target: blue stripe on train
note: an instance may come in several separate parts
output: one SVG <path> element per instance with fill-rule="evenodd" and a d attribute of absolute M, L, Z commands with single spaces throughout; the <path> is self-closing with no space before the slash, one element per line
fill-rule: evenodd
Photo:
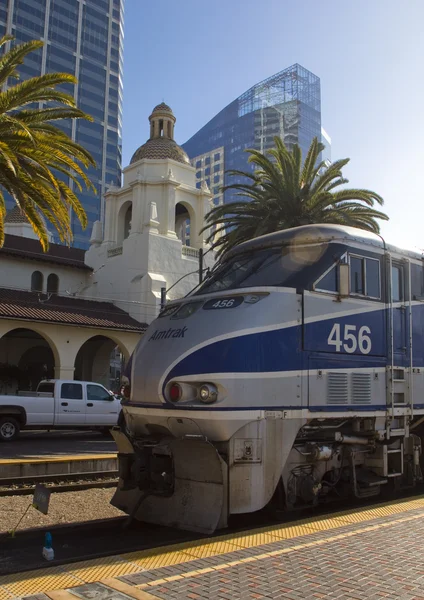
<path fill-rule="evenodd" d="M 167 376 L 166 381 L 176 377 L 208 373 L 257 373 L 287 371 L 297 371 L 308 368 L 307 361 L 310 353 L 301 350 L 301 326 L 240 336 L 213 343 L 195 351 L 179 362 Z M 319 356 L 319 364 L 314 363 L 314 368 L 326 369 L 349 368 L 349 366 L 356 368 L 371 368 L 384 367 L 387 361 L 385 357 L 377 356 L 351 355 L 330 353 L 326 355 L 321 352 Z M 340 364 L 340 358 L 348 356 L 350 364 Z"/>
<path fill-rule="evenodd" d="M 282 329 L 242 335 L 214 342 L 193 352 L 177 364 L 167 376 L 165 384 L 173 378 L 206 373 L 254 373 L 284 371 L 296 371 L 311 368 L 309 358 L 313 359 L 313 369 L 370 368 L 386 367 L 387 361 L 386 320 L 387 313 L 385 309 L 379 309 L 366 313 L 359 313 L 308 323 L 305 328 L 304 337 L 302 341 L 302 325 Z M 369 354 L 361 354 L 359 344 L 356 351 L 351 354 L 344 351 L 335 352 L 335 346 L 328 345 L 328 339 L 335 323 L 339 323 L 342 333 L 345 325 L 354 325 L 357 333 L 364 325 L 371 330 L 372 349 Z M 414 366 L 424 365 L 424 304 L 413 307 L 413 332 Z"/>
<path fill-rule="evenodd" d="M 384 411 L 384 412 L 391 409 L 384 404 L 364 405 L 331 405 L 309 406 L 241 406 L 232 407 L 230 406 L 223 407 L 207 405 L 182 405 L 166 403 L 159 404 L 138 402 L 128 401 L 122 402 L 123 406 L 155 409 L 203 411 L 213 411 L 217 412 L 232 411 L 283 411 L 307 409 L 311 412 L 357 412 Z M 414 404 L 414 410 L 424 409 L 424 404 Z"/>

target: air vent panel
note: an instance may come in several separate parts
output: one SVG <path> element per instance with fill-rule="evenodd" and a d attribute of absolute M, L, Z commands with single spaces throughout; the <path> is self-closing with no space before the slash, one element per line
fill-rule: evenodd
<path fill-rule="evenodd" d="M 371 374 L 367 373 L 351 373 L 351 403 L 357 405 L 371 404 Z"/>
<path fill-rule="evenodd" d="M 348 374 L 341 372 L 329 372 L 327 375 L 327 404 L 336 404 L 341 405 L 348 404 L 349 400 L 348 393 Z"/>

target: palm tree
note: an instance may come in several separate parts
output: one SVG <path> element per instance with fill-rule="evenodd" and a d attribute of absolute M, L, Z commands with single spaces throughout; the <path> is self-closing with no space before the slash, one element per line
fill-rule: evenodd
<path fill-rule="evenodd" d="M 69 244 L 72 239 L 71 220 L 70 213 L 72 209 L 84 228 L 87 223 L 86 214 L 75 193 L 65 181 L 73 180 L 76 190 L 82 191 L 81 181 L 87 188 L 95 189 L 82 169 L 96 164 L 88 151 L 74 142 L 52 122 L 66 119 L 93 119 L 76 107 L 73 97 L 56 87 L 63 84 L 76 84 L 76 79 L 69 73 L 50 73 L 18 82 L 17 67 L 22 64 L 27 54 L 42 47 L 42 41 L 30 41 L 3 52 L 0 56 L 0 247 L 4 242 L 4 219 L 6 213 L 4 191 L 10 194 L 27 218 L 39 238 L 44 250 L 48 249 L 48 236 L 45 219 L 56 229 L 61 240 Z M 14 37 L 5 35 L 0 41 L 0 49 Z M 10 79 L 14 79 L 14 85 L 8 86 Z"/>
<path fill-rule="evenodd" d="M 314 137 L 303 165 L 301 149 L 297 143 L 290 152 L 279 137 L 274 138 L 275 148 L 267 152 L 270 158 L 256 150 L 246 150 L 250 155 L 248 161 L 256 167 L 252 174 L 241 171 L 228 171 L 230 175 L 244 178 L 245 183 L 235 183 L 225 186 L 222 190 L 238 190 L 236 195 L 248 199 L 213 207 L 205 218 L 206 224 L 202 231 L 211 228 L 208 241 L 220 256 L 234 246 L 244 241 L 272 232 L 306 224 L 326 223 L 347 225 L 378 233 L 379 227 L 376 219 L 388 220 L 387 215 L 373 208 L 374 203 L 383 205 L 383 199 L 377 194 L 367 189 L 336 189 L 349 181 L 342 176 L 342 168 L 348 164 L 349 159 L 338 160 L 327 167 L 324 162 L 319 162 L 319 156 L 325 147 Z"/>

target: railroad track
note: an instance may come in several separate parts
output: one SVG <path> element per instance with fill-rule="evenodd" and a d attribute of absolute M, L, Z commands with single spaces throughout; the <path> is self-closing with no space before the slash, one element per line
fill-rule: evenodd
<path fill-rule="evenodd" d="M 34 492 L 36 484 L 40 483 L 47 486 L 54 493 L 59 493 L 96 488 L 115 487 L 118 481 L 118 471 L 96 471 L 89 472 L 66 474 L 45 475 L 14 478 L 0 478 L 0 497 L 8 496 L 29 495 Z"/>

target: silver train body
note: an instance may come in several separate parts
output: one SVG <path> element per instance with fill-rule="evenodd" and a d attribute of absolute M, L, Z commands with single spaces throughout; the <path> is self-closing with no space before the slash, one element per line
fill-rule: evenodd
<path fill-rule="evenodd" d="M 422 255 L 389 246 L 380 236 L 343 226 L 320 225 L 299 227 L 251 240 L 232 250 L 204 282 L 186 298 L 168 304 L 142 338 L 133 356 L 131 398 L 123 404 L 127 428 L 113 432 L 119 449 L 120 482 L 112 503 L 137 519 L 208 533 L 226 526 L 231 515 L 254 512 L 267 507 L 279 510 L 295 509 L 342 497 L 367 497 L 393 487 L 412 486 L 421 480 L 421 439 L 424 416 L 424 269 Z"/>

